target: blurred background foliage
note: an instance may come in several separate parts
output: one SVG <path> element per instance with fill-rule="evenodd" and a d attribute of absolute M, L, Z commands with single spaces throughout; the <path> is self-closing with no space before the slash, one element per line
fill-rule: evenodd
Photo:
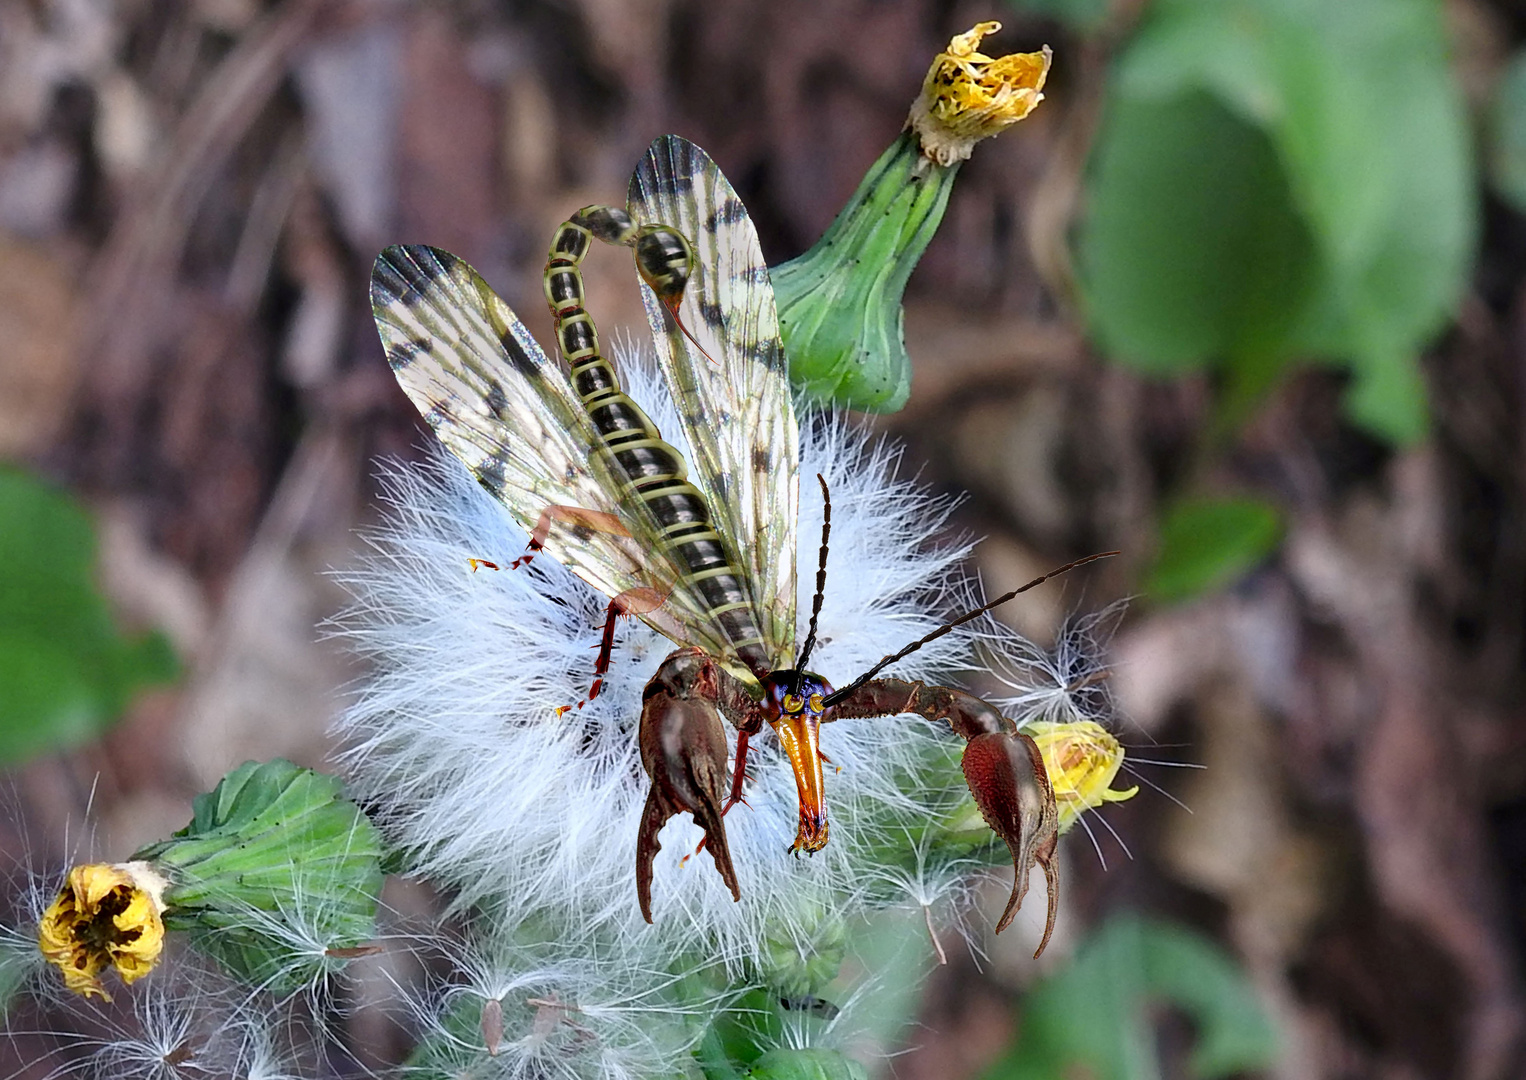
<path fill-rule="evenodd" d="M 16 764 L 38 755 L 71 747 L 98 736 L 121 713 L 132 691 L 145 683 L 164 682 L 176 674 L 173 656 L 163 635 L 151 632 L 134 640 L 121 636 L 105 599 L 92 581 L 96 548 L 92 526 L 84 510 L 71 498 L 11 469 L 0 469 L 0 763 Z"/>
<path fill-rule="evenodd" d="M 907 1029 L 889 1021 L 860 1049 L 884 1076 L 1513 1078 L 1526 1070 L 1522 962 L 1526 939 L 1526 431 L 1526 9 L 1514 0 L 891 0 L 759 5 L 744 1 L 16 0 L 0 4 L 0 458 L 0 752 L 11 761 L 11 813 L 0 818 L 12 880 L 77 855 L 87 813 L 101 856 L 118 858 L 184 824 L 187 801 L 246 758 L 324 762 L 324 728 L 351 670 L 317 630 L 344 600 L 321 572 L 353 558 L 356 528 L 374 520 L 374 458 L 417 455 L 424 435 L 384 365 L 364 299 L 369 262 L 387 242 L 432 242 L 472 260 L 537 330 L 544 245 L 570 208 L 614 197 L 651 136 L 674 130 L 706 146 L 747 199 L 773 264 L 808 248 L 898 130 L 933 52 L 981 18 L 1008 23 L 988 52 L 1055 48 L 1047 102 L 1018 128 L 976 149 L 907 293 L 905 331 L 915 370 L 907 408 L 873 424 L 907 444 L 904 466 L 940 491 L 967 492 L 955 525 L 983 536 L 976 569 L 991 583 L 1023 580 L 1060 561 L 1108 547 L 1126 551 L 1082 583 L 1037 593 L 1007 616 L 1039 642 L 1052 642 L 1066 612 L 1138 594 L 1107 654 L 1115 724 L 1151 792 L 1109 809 L 1093 843 L 1067 841 L 1061 939 L 1034 965 L 1034 927 L 949 951 Z M 333 1004 L 364 1066 L 403 1059 L 411 1038 L 359 982 Z M 591 259 L 588 294 L 602 325 L 641 324 L 625 262 Z M 4 1051 L 6 1076 L 48 1075 L 57 1047 L 18 1029 Z M 401 951 L 374 962 L 375 986 L 426 975 Z M 434 899 L 395 883 L 387 902 L 405 914 L 433 911 Z"/>

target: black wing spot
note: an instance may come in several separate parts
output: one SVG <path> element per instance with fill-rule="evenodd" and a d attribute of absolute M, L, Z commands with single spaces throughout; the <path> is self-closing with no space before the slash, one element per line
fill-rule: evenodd
<path fill-rule="evenodd" d="M 506 355 L 514 369 L 527 377 L 538 379 L 541 375 L 541 369 L 533 354 L 520 342 L 514 331 L 511 327 L 501 335 L 500 340 Z"/>
<path fill-rule="evenodd" d="M 734 197 L 728 197 L 704 220 L 703 227 L 710 232 L 718 232 L 723 228 L 739 224 L 747 219 L 747 212 L 742 202 Z"/>
<path fill-rule="evenodd" d="M 707 325 L 714 327 L 723 327 L 725 323 L 725 313 L 720 304 L 712 302 L 700 302 L 698 306 L 700 316 Z"/>
<path fill-rule="evenodd" d="M 411 306 L 418 302 L 431 282 L 451 275 L 461 261 L 446 251 L 422 245 L 394 245 L 384 250 L 378 258 L 373 269 L 371 292 L 373 304 L 377 306 L 388 306 L 398 303 Z"/>
<path fill-rule="evenodd" d="M 462 260 L 447 251 L 425 245 L 406 245 L 405 249 L 431 277 L 444 277 L 454 275 L 456 267 L 462 265 Z"/>
<path fill-rule="evenodd" d="M 493 380 L 486 396 L 486 403 L 496 417 L 502 421 L 508 406 L 508 398 L 503 386 L 499 381 Z"/>
<path fill-rule="evenodd" d="M 407 305 L 413 303 L 421 293 L 422 283 L 416 282 L 415 278 L 393 262 L 394 254 L 398 249 L 390 248 L 379 257 L 374 265 L 371 283 L 371 298 L 374 307 L 385 308 L 401 303 Z"/>
<path fill-rule="evenodd" d="M 777 339 L 759 339 L 746 350 L 747 355 L 752 359 L 767 367 L 776 366 L 775 362 L 779 359 L 782 347 Z"/>
<path fill-rule="evenodd" d="M 395 372 L 400 372 L 409 366 L 421 355 L 426 355 L 431 352 L 433 343 L 428 338 L 417 338 L 403 342 L 394 342 L 387 351 L 387 358 L 390 368 Z"/>

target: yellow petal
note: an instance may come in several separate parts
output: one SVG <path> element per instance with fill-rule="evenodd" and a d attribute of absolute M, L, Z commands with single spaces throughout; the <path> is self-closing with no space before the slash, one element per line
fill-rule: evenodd
<path fill-rule="evenodd" d="M 1114 737 L 1100 725 L 1091 721 L 1037 722 L 1024 728 L 1040 749 L 1053 790 L 1059 815 L 1059 830 L 1064 833 L 1087 810 L 1097 808 L 1105 802 L 1125 801 L 1138 793 L 1138 786 L 1115 790 L 1111 786 L 1125 758 L 1125 752 Z"/>
<path fill-rule="evenodd" d="M 162 895 L 166 882 L 145 863 L 81 865 L 71 869 L 64 887 L 40 920 L 38 930 L 39 948 L 46 960 L 59 968 L 68 988 L 83 995 L 107 997 L 98 977 L 111 966 L 127 984 L 147 973 L 156 963 L 163 946 Z"/>
<path fill-rule="evenodd" d="M 1043 98 L 1042 90 L 1051 63 L 1052 51 L 1045 45 L 1040 51 L 992 58 L 977 50 L 982 38 L 1001 29 L 1000 22 L 981 22 L 966 33 L 953 37 L 946 50 L 935 58 L 925 78 L 921 95 L 913 105 L 908 124 L 918 133 L 924 154 L 944 166 L 969 158 L 974 144 L 1027 117 Z"/>

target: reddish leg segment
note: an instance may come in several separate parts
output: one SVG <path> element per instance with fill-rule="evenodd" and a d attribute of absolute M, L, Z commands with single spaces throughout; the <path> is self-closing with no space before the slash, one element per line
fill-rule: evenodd
<path fill-rule="evenodd" d="M 735 762 L 730 793 L 722 812 L 723 816 L 736 804 L 745 802 L 742 795 L 742 790 L 746 777 L 745 765 L 750 735 L 747 731 L 739 731 L 737 739 Z"/>
<path fill-rule="evenodd" d="M 1027 892 L 1029 872 L 1036 863 L 1045 872 L 1048 897 L 1047 925 L 1035 957 L 1047 946 L 1058 911 L 1058 868 L 1055 856 L 1058 833 L 1058 815 L 1051 786 L 1037 745 L 991 705 L 963 691 L 894 679 L 869 681 L 835 706 L 835 717 L 866 717 L 914 714 L 931 721 L 943 721 L 968 742 L 962 762 L 966 781 L 987 824 L 1006 842 L 1014 862 L 1014 888 L 996 930 L 1000 932 L 1010 924 Z"/>
<path fill-rule="evenodd" d="M 630 536 L 629 531 L 617 516 L 606 512 L 590 510 L 580 507 L 554 504 L 548 506 L 542 511 L 532 532 L 525 553 L 510 564 L 510 570 L 528 565 L 543 548 L 549 536 L 553 521 L 573 527 L 587 529 L 619 536 Z"/>
<path fill-rule="evenodd" d="M 607 673 L 611 664 L 615 630 L 617 619 L 622 616 L 639 615 L 653 611 L 666 600 L 666 594 L 655 589 L 641 587 L 623 591 L 608 603 L 595 669 L 595 678 L 591 686 L 588 697 L 578 702 L 577 708 L 581 709 L 598 696 L 602 689 L 603 678 Z"/>

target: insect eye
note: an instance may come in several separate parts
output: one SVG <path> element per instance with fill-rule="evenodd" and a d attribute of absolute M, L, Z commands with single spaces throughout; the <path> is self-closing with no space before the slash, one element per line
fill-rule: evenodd
<path fill-rule="evenodd" d="M 824 709 L 823 697 L 820 693 L 811 695 L 809 701 L 809 705 L 812 712 L 819 713 Z"/>
<path fill-rule="evenodd" d="M 783 707 L 786 712 L 791 714 L 800 712 L 805 703 L 801 698 L 794 695 L 786 693 L 783 699 Z"/>

